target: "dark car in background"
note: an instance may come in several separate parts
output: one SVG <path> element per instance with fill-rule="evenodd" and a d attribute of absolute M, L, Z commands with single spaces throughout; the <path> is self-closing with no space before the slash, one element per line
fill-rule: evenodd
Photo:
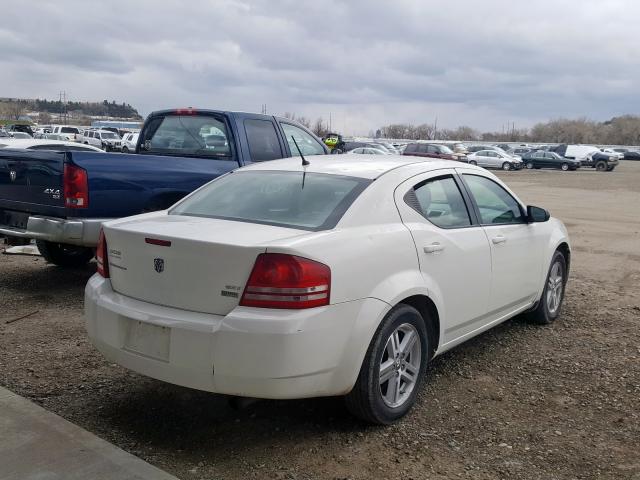
<path fill-rule="evenodd" d="M 422 143 L 409 143 L 402 154 L 421 157 L 426 157 L 443 159 L 454 160 L 458 160 L 462 157 L 467 158 L 464 156 L 457 155 L 448 147 L 443 145 Z"/>
<path fill-rule="evenodd" d="M 554 152 L 550 152 L 542 150 L 531 151 L 524 153 L 521 157 L 527 169 L 553 168 L 565 171 L 580 168 L 581 162 L 577 160 L 568 159 L 561 156 Z"/>
<path fill-rule="evenodd" d="M 624 152 L 624 160 L 640 160 L 640 151 L 628 150 Z"/>

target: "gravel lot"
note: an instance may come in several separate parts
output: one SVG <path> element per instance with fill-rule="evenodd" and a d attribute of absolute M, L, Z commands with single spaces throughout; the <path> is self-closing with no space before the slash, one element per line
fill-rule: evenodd
<path fill-rule="evenodd" d="M 547 207 L 567 224 L 573 243 L 572 271 L 562 318 L 552 326 L 538 328 L 517 317 L 433 361 L 415 409 L 401 424 L 385 428 L 364 427 L 347 415 L 339 398 L 259 403 L 237 412 L 220 396 L 179 388 L 133 374 L 105 361 L 85 339 L 82 316 L 83 286 L 96 267 L 64 272 L 36 257 L 0 256 L 0 384 L 183 479 L 305 478 L 352 479 L 386 478 L 553 479 L 640 479 L 640 162 L 624 162 L 614 173 L 542 171 L 500 172 L 500 176 L 529 203 Z M 9 323 L 14 318 L 34 312 L 31 316 Z"/>

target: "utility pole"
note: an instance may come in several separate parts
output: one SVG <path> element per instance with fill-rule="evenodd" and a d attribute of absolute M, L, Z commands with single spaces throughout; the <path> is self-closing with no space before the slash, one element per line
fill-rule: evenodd
<path fill-rule="evenodd" d="M 437 138 L 437 123 L 438 119 L 437 116 L 435 117 L 434 126 L 433 139 L 436 140 Z"/>
<path fill-rule="evenodd" d="M 329 116 L 329 132 L 332 133 L 333 133 L 332 126 L 332 114 L 330 111 Z"/>

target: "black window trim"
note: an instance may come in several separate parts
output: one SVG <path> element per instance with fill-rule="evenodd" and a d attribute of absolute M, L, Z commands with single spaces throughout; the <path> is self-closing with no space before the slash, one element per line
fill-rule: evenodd
<path fill-rule="evenodd" d="M 432 225 L 437 228 L 444 230 L 454 230 L 480 227 L 479 218 L 474 208 L 470 208 L 471 202 L 469 195 L 458 173 L 447 173 L 428 178 L 418 182 L 407 191 L 403 197 L 404 202 Z M 412 195 L 416 199 L 415 190 L 419 188 L 427 183 L 446 178 L 452 178 L 454 181 L 461 195 L 471 223 L 469 225 L 459 226 L 452 226 L 448 227 L 437 225 L 425 216 L 423 212 L 415 207 L 409 199 Z"/>
<path fill-rule="evenodd" d="M 494 180 L 492 178 L 474 173 L 465 173 L 460 174 L 461 181 L 466 191 L 475 212 L 476 217 L 480 226 L 485 227 L 503 226 L 512 225 L 526 225 L 527 223 L 526 219 L 527 217 L 526 213 L 521 203 L 507 190 Z M 471 193 L 471 190 L 466 181 L 465 176 L 472 176 L 484 178 L 494 183 L 505 191 L 515 202 L 518 206 L 521 216 L 523 220 L 519 222 L 489 223 L 489 224 L 482 223 L 482 219 L 479 208 L 475 199 Z"/>

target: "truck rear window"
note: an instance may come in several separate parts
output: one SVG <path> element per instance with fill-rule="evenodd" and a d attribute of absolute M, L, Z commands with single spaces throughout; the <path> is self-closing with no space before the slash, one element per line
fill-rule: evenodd
<path fill-rule="evenodd" d="M 210 115 L 169 115 L 152 119 L 144 132 L 145 137 L 141 147 L 144 152 L 163 154 L 208 156 L 217 157 L 231 157 L 232 153 L 227 128 L 223 120 Z"/>
<path fill-rule="evenodd" d="M 371 181 L 361 178 L 326 174 L 285 171 L 237 171 L 215 180 L 186 198 L 170 210 L 169 214 L 206 217 L 280 226 L 290 228 L 314 231 L 325 230 L 333 228 L 356 198 Z"/>

